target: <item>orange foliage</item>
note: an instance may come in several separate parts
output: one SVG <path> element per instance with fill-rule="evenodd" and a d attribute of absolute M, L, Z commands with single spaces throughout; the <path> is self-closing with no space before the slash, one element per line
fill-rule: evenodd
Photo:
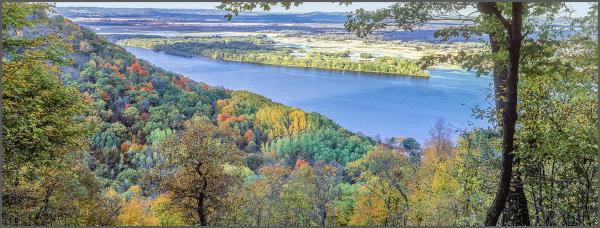
<path fill-rule="evenodd" d="M 134 85 L 130 85 L 129 88 L 129 90 L 134 91 L 138 90 L 136 89 L 138 88 Z"/>
<path fill-rule="evenodd" d="M 140 64 L 137 61 L 134 63 L 129 67 L 126 69 L 130 72 L 135 73 L 142 76 L 147 76 L 148 74 L 148 72 L 142 68 Z"/>
<path fill-rule="evenodd" d="M 126 142 L 125 142 L 121 144 L 120 148 L 121 152 L 125 153 L 125 152 L 129 151 L 130 144 Z"/>
<path fill-rule="evenodd" d="M 235 115 L 225 114 L 218 114 L 217 116 L 217 120 L 220 122 L 244 122 L 246 119 L 247 118 L 243 115 L 238 116 L 240 117 L 233 116 Z"/>
<path fill-rule="evenodd" d="M 141 65 L 137 62 L 133 63 L 129 68 L 129 70 L 136 73 L 141 69 Z"/>
<path fill-rule="evenodd" d="M 101 92 L 101 96 L 103 100 L 108 102 L 110 98 L 110 95 L 107 93 L 109 92 L 103 91 Z"/>
<path fill-rule="evenodd" d="M 153 87 L 152 82 L 148 81 L 150 82 L 148 82 L 144 85 L 141 86 L 140 90 L 147 92 L 149 92 L 153 90 Z"/>
<path fill-rule="evenodd" d="M 218 114 L 217 119 L 218 122 L 224 122 L 228 120 L 230 117 L 231 119 L 231 115 L 225 114 Z"/>
<path fill-rule="evenodd" d="M 135 143 L 132 143 L 130 146 L 130 150 L 135 151 L 139 151 L 143 149 L 143 145 Z"/>
<path fill-rule="evenodd" d="M 245 133 L 244 135 L 244 139 L 249 142 L 254 140 L 255 136 L 254 132 L 252 130 L 248 129 Z"/>
<path fill-rule="evenodd" d="M 208 90 L 209 88 L 210 87 L 206 84 L 203 84 L 202 87 L 204 90 Z"/>
<path fill-rule="evenodd" d="M 112 69 L 116 73 L 119 78 L 124 79 L 127 77 L 122 73 L 120 71 L 119 67 L 116 66 L 109 63 L 105 63 L 104 66 L 104 67 Z"/>
<path fill-rule="evenodd" d="M 173 79 L 174 85 L 175 83 L 178 88 L 183 88 L 185 86 L 189 83 L 189 79 L 185 77 L 174 77 Z"/>
<path fill-rule="evenodd" d="M 297 160 L 295 164 L 295 170 L 299 169 L 305 166 L 308 166 L 309 164 L 306 160 L 298 159 Z"/>

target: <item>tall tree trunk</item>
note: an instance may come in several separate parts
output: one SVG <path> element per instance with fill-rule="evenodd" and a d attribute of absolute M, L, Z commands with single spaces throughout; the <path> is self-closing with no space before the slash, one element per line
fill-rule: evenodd
<path fill-rule="evenodd" d="M 523 184 L 521 179 L 520 172 L 513 172 L 512 180 L 510 186 L 510 191 L 507 200 L 506 206 L 503 213 L 502 226 L 527 226 L 531 225 L 530 220 L 526 197 L 525 197 Z"/>
<path fill-rule="evenodd" d="M 207 226 L 206 213 L 205 214 L 204 203 L 205 197 L 204 193 L 199 193 L 199 195 L 197 199 L 197 204 L 196 208 L 199 220 L 200 225 L 205 226 Z"/>
<path fill-rule="evenodd" d="M 507 66 L 506 62 L 502 62 L 494 61 L 493 73 L 494 91 L 496 111 L 497 115 L 496 116 L 499 125 L 501 125 L 501 117 L 505 104 L 504 102 L 506 97 L 506 86 Z M 489 37 L 491 48 L 492 53 L 498 53 L 501 49 L 499 41 L 495 39 L 496 33 L 490 33 L 488 37 Z"/>
<path fill-rule="evenodd" d="M 513 150 L 514 152 L 514 142 L 515 126 L 517 118 L 517 95 L 518 75 L 522 35 L 521 31 L 522 25 L 523 3 L 515 1 L 512 5 L 512 17 L 510 23 L 499 14 L 494 2 L 495 15 L 501 20 L 507 31 L 508 37 L 508 68 L 506 80 L 506 102 L 502 111 L 502 127 L 503 131 L 502 156 L 501 176 L 497 191 L 493 202 L 487 213 L 485 224 L 489 226 L 497 225 L 498 219 L 504 209 L 510 190 L 511 181 L 513 173 L 512 171 L 514 159 Z"/>
<path fill-rule="evenodd" d="M 523 184 L 521 180 L 520 172 L 514 170 L 512 175 L 509 193 L 507 199 L 507 203 L 503 212 L 508 214 L 503 217 L 503 225 L 530 225 L 529 214 L 527 206 L 527 202 L 525 194 L 523 190 Z M 495 62 L 493 69 L 494 90 L 496 110 L 496 117 L 500 126 L 502 124 L 502 118 L 506 104 L 505 101 L 507 97 L 506 90 L 507 68 L 507 62 Z M 492 53 L 497 53 L 501 50 L 501 46 L 498 40 L 496 40 L 496 34 L 490 32 L 489 37 Z M 514 164 L 518 163 L 514 160 Z"/>
<path fill-rule="evenodd" d="M 322 206 L 321 211 L 322 209 L 322 213 L 320 221 L 321 225 L 322 226 L 326 226 L 326 222 L 327 216 L 326 207 L 324 206 Z"/>

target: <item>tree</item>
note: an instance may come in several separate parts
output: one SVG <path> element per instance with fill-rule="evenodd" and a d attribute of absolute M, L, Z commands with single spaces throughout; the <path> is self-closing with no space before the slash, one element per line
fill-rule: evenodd
<path fill-rule="evenodd" d="M 239 183 L 240 177 L 230 175 L 224 170 L 224 165 L 241 165 L 241 153 L 229 139 L 224 137 L 211 122 L 199 116 L 195 116 L 185 123 L 185 129 L 179 136 L 165 140 L 159 147 L 165 158 L 162 167 L 170 173 L 161 183 L 162 188 L 173 195 L 173 203 L 188 210 L 188 213 L 193 214 L 195 219 L 193 223 L 207 225 L 217 220 L 220 211 L 227 209 L 225 197 L 229 189 Z"/>
<path fill-rule="evenodd" d="M 393 26 L 398 28 L 411 29 L 417 25 L 421 25 L 431 20 L 437 20 L 441 18 L 447 18 L 441 15 L 453 14 L 458 16 L 458 20 L 474 22 L 474 25 L 443 30 L 437 34 L 446 37 L 457 35 L 459 31 L 466 37 L 482 30 L 489 35 L 493 53 L 501 60 L 492 62 L 496 64 L 494 70 L 495 93 L 497 101 L 498 111 L 501 115 L 501 123 L 503 135 L 503 163 L 498 188 L 495 199 L 488 212 L 485 225 L 496 225 L 499 217 L 505 207 L 513 178 L 515 124 L 517 119 L 517 86 L 518 80 L 523 28 L 524 3 L 513 3 L 506 5 L 491 2 L 489 3 L 477 3 L 476 8 L 479 13 L 478 18 L 463 18 L 459 11 L 466 8 L 469 4 L 412 3 L 398 3 L 389 8 L 375 12 L 358 11 L 350 17 L 346 24 L 347 29 L 356 32 L 358 36 L 364 37 L 376 29 L 388 27 L 387 18 L 393 18 Z M 529 217 L 524 194 L 517 174 L 514 185 L 517 189 L 521 189 L 515 202 L 518 206 L 512 220 L 513 225 L 529 225 Z M 535 12 L 535 4 L 525 6 L 525 16 L 531 16 L 529 12 Z M 510 15 L 510 20 L 506 18 L 505 14 Z M 507 208 L 514 208 L 509 204 Z M 502 69 L 506 65 L 506 70 Z"/>
<path fill-rule="evenodd" d="M 596 26 L 597 14 L 597 4 L 590 9 L 589 15 L 572 23 L 583 28 L 558 42 L 545 42 L 544 47 L 535 52 L 533 57 L 528 58 L 522 64 L 523 79 L 519 86 L 519 96 L 524 104 L 519 107 L 520 118 L 519 130 L 516 134 L 517 146 L 516 154 L 523 164 L 529 164 L 520 168 L 532 214 L 532 224 L 538 225 L 579 224 L 597 224 L 596 204 L 590 204 L 597 195 L 597 189 L 591 186 L 597 185 L 597 116 L 597 69 L 598 55 Z M 549 38 L 564 35 L 559 33 L 549 34 Z"/>
<path fill-rule="evenodd" d="M 151 202 L 151 206 L 154 214 L 158 217 L 159 223 L 162 226 L 178 226 L 187 225 L 183 221 L 183 214 L 181 210 L 176 208 L 172 203 L 172 196 L 168 194 L 160 194 Z"/>
<path fill-rule="evenodd" d="M 397 151 L 391 150 L 380 145 L 367 153 L 363 158 L 348 164 L 348 169 L 360 175 L 355 180 L 362 182 L 367 190 L 382 200 L 386 210 L 387 218 L 386 225 L 406 225 L 408 220 L 406 215 L 410 207 L 410 203 L 408 197 L 409 194 L 407 184 L 413 172 L 406 156 L 402 155 Z"/>
<path fill-rule="evenodd" d="M 431 21 L 442 20 L 451 20 L 463 22 L 468 22 L 442 29 L 435 33 L 436 37 L 441 37 L 443 41 L 455 36 L 461 36 L 465 38 L 470 38 L 474 35 L 486 34 L 490 42 L 490 51 L 478 54 L 461 53 L 458 57 L 459 61 L 469 68 L 476 68 L 479 73 L 491 71 L 494 77 L 494 91 L 498 121 L 502 127 L 502 135 L 503 139 L 502 148 L 503 162 L 496 196 L 487 214 L 486 225 L 496 225 L 499 217 L 504 210 L 505 217 L 510 217 L 505 224 L 522 225 L 530 224 L 527 204 L 519 171 L 513 172 L 513 167 L 519 160 L 515 158 L 515 126 L 517 122 L 517 103 L 519 72 L 522 50 L 532 51 L 538 39 L 534 33 L 539 28 L 551 28 L 554 19 L 561 9 L 565 8 L 564 3 L 498 3 L 494 2 L 478 3 L 414 3 L 397 3 L 387 8 L 371 11 L 360 9 L 348 15 L 348 19 L 345 24 L 346 29 L 361 37 L 365 37 L 377 30 L 391 27 L 399 29 L 410 30 Z M 258 7 L 268 11 L 271 6 L 281 4 L 276 2 L 258 4 L 238 3 L 223 3 L 218 8 L 228 10 L 226 17 L 230 18 L 242 11 L 251 10 Z M 473 9 L 477 9 L 466 15 L 462 12 Z M 491 63 L 491 69 L 485 66 L 484 62 Z M 284 7 L 289 8 L 291 4 L 281 3 Z M 539 17 L 547 19 L 540 22 Z"/>
<path fill-rule="evenodd" d="M 279 216 L 277 212 L 278 201 L 283 190 L 283 186 L 290 172 L 288 168 L 280 166 L 264 166 L 259 169 L 259 173 L 263 179 L 267 186 L 266 197 L 266 210 L 264 213 L 265 218 L 263 224 L 268 225 L 281 224 Z"/>
<path fill-rule="evenodd" d="M 130 198 L 123 202 L 121 212 L 118 218 L 119 222 L 119 225 L 130 226 L 155 226 L 159 224 L 159 220 L 153 213 L 149 206 L 150 202 L 144 199 L 141 195 L 141 188 L 138 186 L 133 186 L 128 189 L 127 193 L 131 194 Z"/>
<path fill-rule="evenodd" d="M 316 202 L 316 187 L 315 182 L 311 181 L 315 179 L 315 170 L 309 165 L 302 165 L 291 173 L 287 182 L 282 186 L 281 197 L 279 207 L 279 211 L 283 216 L 283 225 L 290 226 L 307 226 L 315 224 L 316 220 L 314 214 Z"/>
<path fill-rule="evenodd" d="M 339 170 L 334 166 L 326 163 L 322 161 L 320 161 L 315 164 L 314 168 L 315 174 L 314 180 L 315 190 L 313 198 L 315 199 L 315 205 L 319 223 L 322 226 L 326 226 L 328 219 L 333 214 L 331 209 L 333 205 L 332 204 L 339 194 L 339 191 L 337 187 L 340 180 L 339 173 L 338 175 Z"/>
<path fill-rule="evenodd" d="M 76 88 L 65 86 L 59 79 L 59 67 L 66 62 L 65 53 L 71 49 L 61 42 L 57 36 L 48 34 L 34 35 L 24 34 L 23 29 L 47 23 L 45 14 L 51 5 L 44 3 L 13 3 L 2 2 L 2 21 L 3 69 L 1 78 L 2 84 L 2 142 L 3 158 L 1 158 L 3 179 L 2 206 L 3 224 L 22 225 L 65 224 L 78 225 L 80 220 L 76 217 L 86 209 L 76 206 L 90 203 L 98 194 L 96 179 L 83 164 L 75 151 L 85 150 L 85 140 L 92 132 L 87 130 L 85 116 L 89 108 Z"/>
<path fill-rule="evenodd" d="M 495 140 L 480 130 L 463 134 L 459 138 L 459 146 L 454 146 L 449 135 L 451 129 L 439 122 L 431 129 L 430 136 L 423 149 L 421 160 L 409 185 L 411 208 L 409 215 L 410 221 L 418 225 L 475 225 L 483 223 L 485 208 L 491 201 L 493 194 L 493 182 L 497 168 L 497 161 L 493 155 L 497 152 L 491 145 Z"/>

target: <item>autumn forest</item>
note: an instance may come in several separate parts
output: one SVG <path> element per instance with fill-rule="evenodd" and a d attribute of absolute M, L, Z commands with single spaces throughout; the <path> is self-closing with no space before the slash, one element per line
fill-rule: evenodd
<path fill-rule="evenodd" d="M 382 29 L 409 30 L 423 25 L 436 17 L 470 22 L 442 28 L 435 32 L 436 39 L 448 41 L 451 37 L 482 36 L 489 40 L 477 50 L 431 53 L 416 60 L 359 53 L 355 62 L 348 52 L 303 51 L 297 48 L 275 46 L 264 36 L 190 38 L 128 37 L 115 42 L 58 14 L 53 4 L 2 2 L 2 221 L 3 225 L 144 226 L 239 225 L 257 226 L 448 225 L 598 225 L 598 63 L 597 4 L 593 4 L 586 16 L 564 19 L 558 14 L 568 8 L 564 3 L 397 3 L 376 11 L 358 9 L 347 15 L 344 28 L 353 39 L 368 38 Z M 278 103 L 260 94 L 208 84 L 161 68 L 130 53 L 123 46 L 134 46 L 186 57 L 199 56 L 220 60 L 317 69 L 385 74 L 388 81 L 405 75 L 427 81 L 429 67 L 441 64 L 451 64 L 492 78 L 489 109 L 473 110 L 473 115 L 490 123 L 489 127 L 473 128 L 456 133 L 446 121 L 440 119 L 427 128 L 429 134 L 424 142 L 410 136 L 381 138 L 349 130 L 327 116 Z M 267 11 L 275 6 L 298 7 L 290 3 L 246 3 L 230 2 L 219 5 L 220 17 L 232 20 L 248 11 Z M 569 24 L 556 26 L 557 17 Z M 473 10 L 476 14 L 462 15 L 465 9 Z"/>

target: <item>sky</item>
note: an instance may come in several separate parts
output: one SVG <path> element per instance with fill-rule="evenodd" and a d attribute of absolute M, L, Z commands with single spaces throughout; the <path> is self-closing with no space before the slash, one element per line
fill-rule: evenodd
<path fill-rule="evenodd" d="M 213 9 L 221 3 L 217 2 L 58 2 L 55 6 L 62 7 L 70 6 L 91 7 L 108 7 L 113 8 L 117 7 L 124 8 L 154 8 L 177 9 Z M 324 12 L 347 12 L 362 8 L 368 10 L 381 9 L 394 3 L 390 2 L 359 2 L 353 3 L 349 6 L 340 6 L 339 3 L 325 2 L 307 2 L 298 7 L 293 7 L 289 10 L 286 11 L 283 7 L 276 7 L 271 10 L 271 12 L 288 12 L 293 13 Z M 590 3 L 566 3 L 576 10 L 574 16 L 583 16 L 587 14 Z"/>
<path fill-rule="evenodd" d="M 214 9 L 221 2 L 59 2 L 55 4 L 59 7 L 68 6 L 83 6 L 106 7 L 139 8 L 154 8 L 177 9 Z M 271 10 L 271 12 L 282 12 L 305 13 L 318 11 L 321 12 L 345 12 L 352 11 L 359 8 L 370 9 L 370 10 L 375 9 L 383 8 L 392 4 L 391 2 L 375 2 L 365 3 L 367 2 L 354 3 L 349 6 L 340 6 L 339 3 L 325 2 L 307 2 L 298 7 L 293 7 L 289 10 L 286 11 L 284 7 L 276 7 Z"/>

